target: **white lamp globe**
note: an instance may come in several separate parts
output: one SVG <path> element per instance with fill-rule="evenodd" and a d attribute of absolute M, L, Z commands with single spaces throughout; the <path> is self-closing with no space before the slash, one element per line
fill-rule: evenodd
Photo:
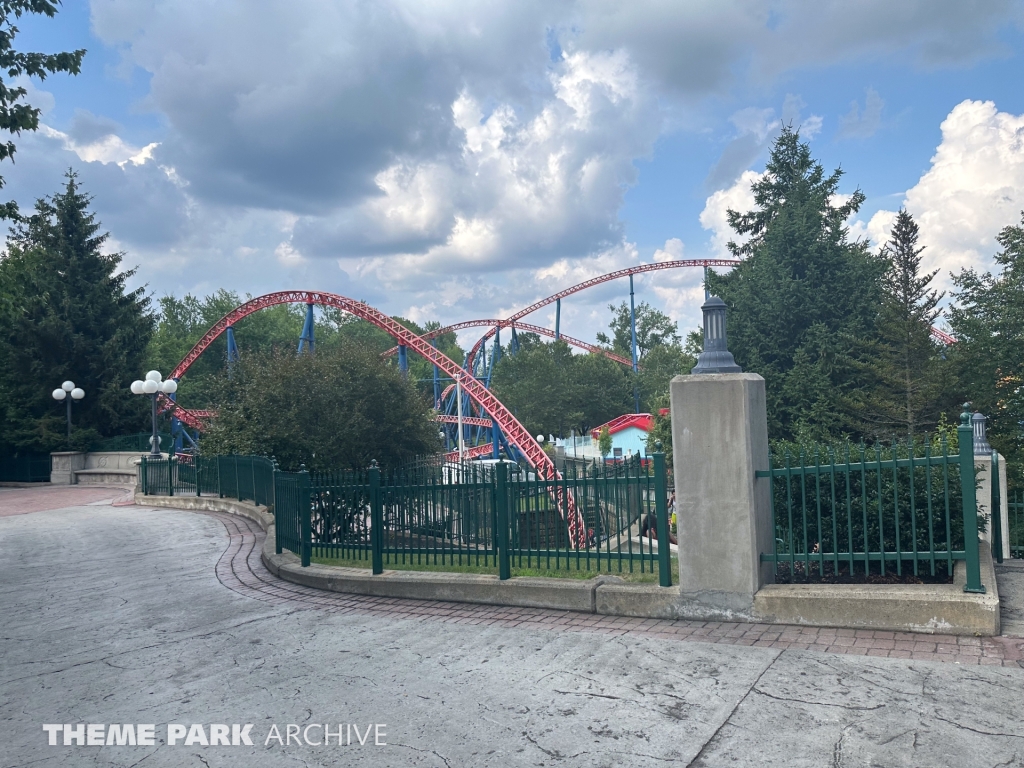
<path fill-rule="evenodd" d="M 545 439 L 543 434 L 538 434 L 536 438 L 538 443 L 543 443 Z"/>
<path fill-rule="evenodd" d="M 162 379 L 162 375 L 159 371 L 151 370 L 146 375 L 146 380 L 160 382 Z"/>
<path fill-rule="evenodd" d="M 160 390 L 166 394 L 172 394 L 176 392 L 177 388 L 177 382 L 173 379 L 169 379 L 161 383 Z"/>
<path fill-rule="evenodd" d="M 65 392 L 69 392 L 75 388 L 75 386 L 73 382 L 69 380 L 62 383 L 62 388 Z"/>
<path fill-rule="evenodd" d="M 71 397 L 75 400 L 80 400 L 84 398 L 85 394 L 84 390 L 76 387 L 71 392 Z"/>
<path fill-rule="evenodd" d="M 58 401 L 62 401 L 67 397 L 67 392 L 63 388 L 60 388 L 53 390 L 52 395 L 53 398 Z"/>
<path fill-rule="evenodd" d="M 154 394 L 158 391 L 159 387 L 157 381 L 151 379 L 147 379 L 143 385 L 143 392 L 146 394 Z"/>
<path fill-rule="evenodd" d="M 132 393 L 139 395 L 144 394 L 144 382 L 141 380 L 136 380 L 132 382 L 130 388 Z"/>

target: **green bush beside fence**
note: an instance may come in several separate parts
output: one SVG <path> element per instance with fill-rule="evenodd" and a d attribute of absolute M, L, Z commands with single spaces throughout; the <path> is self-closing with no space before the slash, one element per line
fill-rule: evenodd
<path fill-rule="evenodd" d="M 775 538 L 775 551 L 761 554 L 762 560 L 776 563 L 777 576 L 786 580 L 871 572 L 886 573 L 891 565 L 899 576 L 906 572 L 935 575 L 939 565 L 952 577 L 954 560 L 967 561 L 967 591 L 984 591 L 980 579 L 974 457 L 971 426 L 965 421 L 959 428 L 959 453 L 948 454 L 944 441 L 933 456 L 931 446 L 846 449 L 842 454 L 832 451 L 784 456 L 783 466 L 772 466 L 756 475 L 772 479 L 772 503 Z"/>

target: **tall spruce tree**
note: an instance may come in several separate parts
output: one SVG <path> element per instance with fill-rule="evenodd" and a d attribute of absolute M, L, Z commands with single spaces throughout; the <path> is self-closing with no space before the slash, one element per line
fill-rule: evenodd
<path fill-rule="evenodd" d="M 124 253 L 104 254 L 101 249 L 106 239 L 89 208 L 90 198 L 79 190 L 75 174 L 69 170 L 65 190 L 51 198 L 37 200 L 34 214 L 12 229 L 7 251 L 0 258 L 0 372 L 0 398 L 1 450 L 49 451 L 65 446 L 64 411 L 51 397 L 52 390 L 69 378 L 86 391 L 86 398 L 73 407 L 74 445 L 80 448 L 96 437 L 120 434 L 144 427 L 144 404 L 130 394 L 128 385 L 143 373 L 144 355 L 154 324 L 143 288 L 130 291 L 125 286 L 136 270 L 121 270 Z"/>
<path fill-rule="evenodd" d="M 948 354 L 956 370 L 962 396 L 971 400 L 975 408 L 987 416 L 989 441 L 1011 462 L 1007 474 L 1012 486 L 1022 487 L 1021 477 L 1024 470 L 1024 336 L 1024 212 L 1021 223 L 1005 227 L 996 238 L 1002 250 L 994 256 L 998 270 L 995 274 L 966 269 L 953 276 L 955 305 L 949 310 L 949 323 L 957 342 L 948 348 Z"/>
<path fill-rule="evenodd" d="M 877 336 L 869 346 L 866 361 L 875 380 L 874 386 L 863 392 L 861 415 L 865 431 L 895 431 L 912 438 L 916 433 L 934 427 L 942 410 L 943 376 L 941 350 L 931 338 L 930 328 L 940 313 L 938 305 L 945 294 L 929 287 L 938 270 L 921 274 L 921 255 L 925 248 L 918 246 L 919 227 L 907 210 L 901 209 L 898 213 L 888 241 L 879 254 L 886 267 L 882 282 L 882 301 L 877 321 Z"/>
<path fill-rule="evenodd" d="M 860 341 L 873 335 L 880 297 L 881 262 L 869 253 L 865 242 L 850 242 L 846 222 L 865 199 L 859 190 L 837 205 L 840 169 L 827 176 L 796 130 L 786 127 L 774 143 L 764 176 L 752 185 L 756 208 L 746 213 L 729 211 L 729 223 L 738 234 L 751 236 L 745 244 L 730 243 L 730 251 L 744 261 L 727 275 L 710 274 L 709 289 L 728 303 L 729 347 L 744 370 L 761 374 L 766 380 L 769 426 L 771 437 L 823 439 L 854 431 L 856 422 L 851 395 L 865 385 L 852 363 L 854 352 Z"/>

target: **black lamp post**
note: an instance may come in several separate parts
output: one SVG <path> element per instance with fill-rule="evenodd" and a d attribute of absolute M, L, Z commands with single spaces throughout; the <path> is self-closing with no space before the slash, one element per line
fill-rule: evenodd
<path fill-rule="evenodd" d="M 737 373 L 742 372 L 741 366 L 737 365 L 731 352 L 727 350 L 726 325 L 726 303 L 718 297 L 712 296 L 707 298 L 702 307 L 704 323 L 704 341 L 703 350 L 699 356 L 695 367 L 691 370 L 691 374 Z"/>
<path fill-rule="evenodd" d="M 71 447 L 71 411 L 72 401 L 77 401 L 83 399 L 85 395 L 84 390 L 75 386 L 74 382 L 70 381 L 64 381 L 60 388 L 56 389 L 52 392 L 52 397 L 58 402 L 62 401 L 66 402 L 67 441 L 69 451 Z"/>

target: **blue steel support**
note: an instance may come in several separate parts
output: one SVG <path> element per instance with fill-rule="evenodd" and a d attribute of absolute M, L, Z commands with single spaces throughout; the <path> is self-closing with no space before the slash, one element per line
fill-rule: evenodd
<path fill-rule="evenodd" d="M 240 360 L 240 355 L 234 334 L 233 327 L 229 325 L 226 330 L 227 358 L 228 371 L 230 372 L 234 364 Z"/>
<path fill-rule="evenodd" d="M 308 303 L 302 334 L 300 338 L 298 349 L 299 353 L 307 352 L 311 355 L 314 351 L 315 344 L 314 331 L 314 307 L 313 303 Z"/>
<path fill-rule="evenodd" d="M 433 367 L 433 387 L 434 397 L 433 399 L 435 408 L 440 410 L 440 391 L 439 370 L 436 364 Z M 435 337 L 431 342 L 432 345 L 436 350 L 437 346 L 437 341 Z"/>
<path fill-rule="evenodd" d="M 180 421 L 173 415 L 174 411 L 172 411 L 171 424 L 172 443 L 171 450 L 173 454 L 181 453 L 183 448 L 182 435 L 184 431 L 183 426 Z M 176 402 L 176 393 L 172 393 L 167 396 L 172 402 Z"/>
<path fill-rule="evenodd" d="M 709 267 L 705 266 L 703 269 L 704 275 L 704 284 L 705 302 L 710 298 L 710 294 L 708 286 L 708 273 Z"/>
<path fill-rule="evenodd" d="M 518 352 L 520 345 L 517 332 L 514 324 L 512 324 L 511 329 L 510 354 L 514 355 Z"/>
<path fill-rule="evenodd" d="M 635 413 L 640 413 L 639 392 L 637 386 L 637 380 L 636 376 L 638 371 L 636 329 L 633 275 L 629 275 L 630 289 L 630 321 L 631 343 L 631 359 L 634 382 L 633 393 L 634 393 Z"/>
<path fill-rule="evenodd" d="M 555 331 L 555 339 L 556 341 L 560 340 L 560 299 L 556 299 L 556 304 Z"/>
<path fill-rule="evenodd" d="M 407 347 L 404 345 L 398 345 L 398 366 L 404 377 L 408 377 L 408 366 Z"/>

